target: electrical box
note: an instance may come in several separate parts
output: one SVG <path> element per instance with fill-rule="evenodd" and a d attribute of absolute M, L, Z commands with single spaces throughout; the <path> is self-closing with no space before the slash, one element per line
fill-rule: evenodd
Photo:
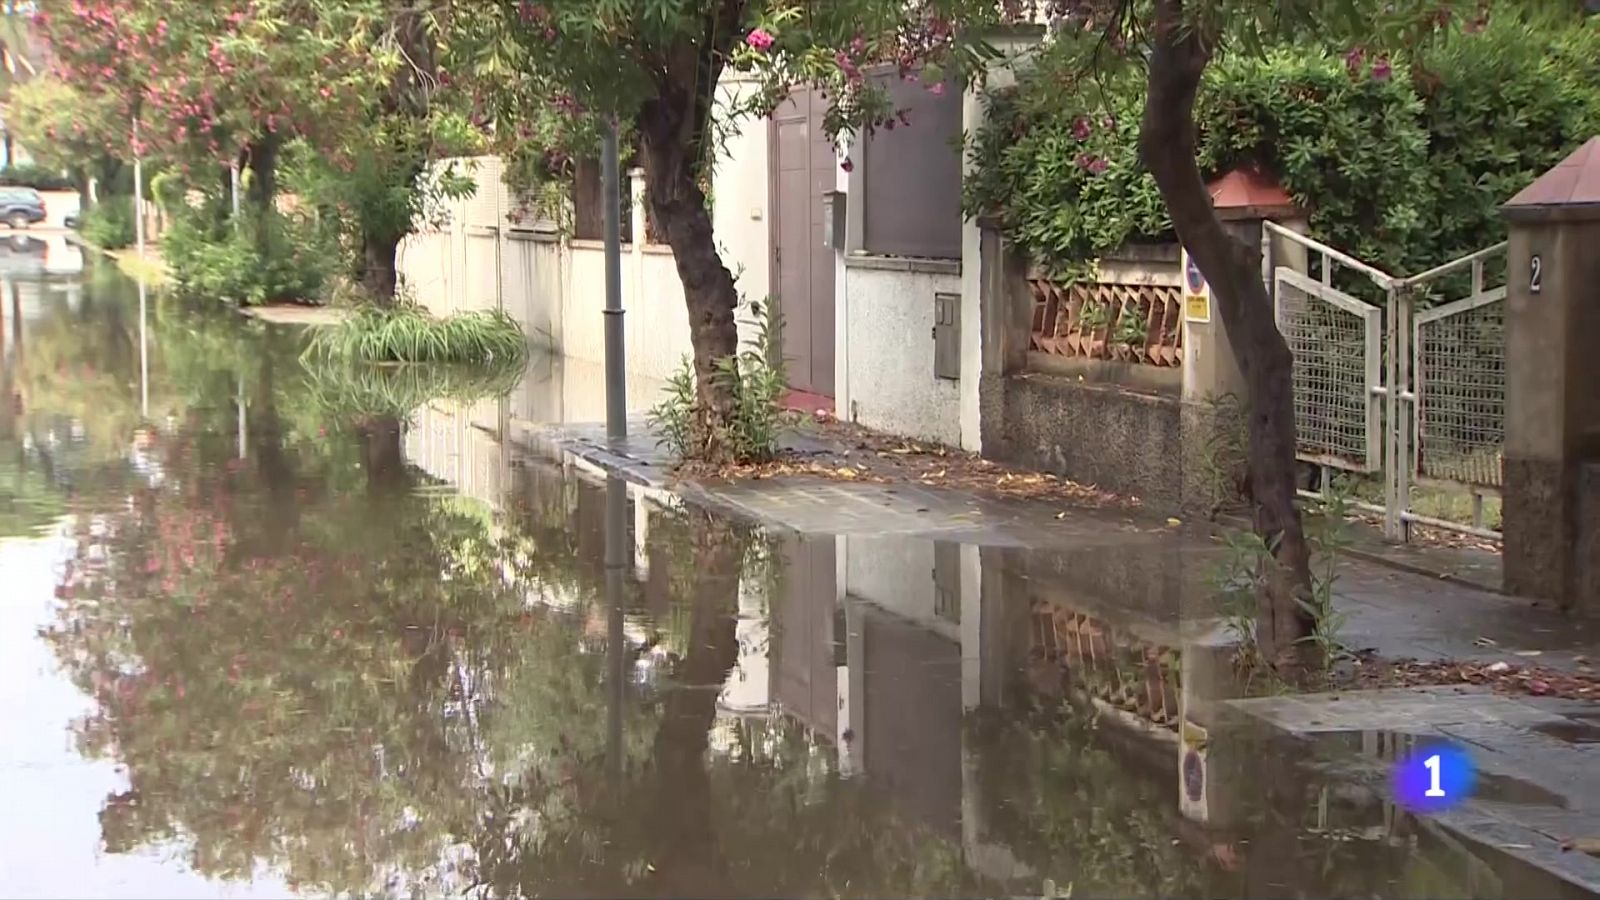
<path fill-rule="evenodd" d="M 847 200 L 847 192 L 835 190 L 822 193 L 823 213 L 823 225 L 822 246 L 836 250 L 843 250 L 845 246 L 845 231 Z"/>
<path fill-rule="evenodd" d="M 939 293 L 934 295 L 934 323 L 932 335 L 934 343 L 934 373 L 936 378 L 958 380 L 960 376 L 960 294 Z"/>

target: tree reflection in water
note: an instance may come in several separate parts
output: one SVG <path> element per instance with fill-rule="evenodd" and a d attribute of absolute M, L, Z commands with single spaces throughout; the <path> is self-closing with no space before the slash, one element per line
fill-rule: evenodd
<path fill-rule="evenodd" d="M 97 702 L 76 726 L 83 752 L 125 765 L 128 788 L 106 799 L 100 824 L 112 853 L 176 841 L 198 872 L 238 880 L 267 865 L 309 892 L 399 895 L 468 891 L 489 896 L 969 896 L 1035 889 L 1047 878 L 1084 894 L 1195 895 L 1274 894 L 1273 884 L 1352 894 L 1415 877 L 1407 852 L 1336 851 L 1328 838 L 1306 839 L 1303 792 L 1257 792 L 1235 833 L 1220 837 L 1176 817 L 1170 759 L 1142 768 L 1070 706 L 969 715 L 961 742 L 975 774 L 961 789 L 990 839 L 1007 845 L 1024 874 L 993 881 L 977 874 L 949 824 L 918 821 L 865 779 L 840 777 L 833 748 L 784 714 L 736 716 L 717 706 L 740 652 L 735 630 L 741 592 L 781 590 L 782 567 L 766 536 L 690 510 L 649 510 L 650 586 L 628 581 L 626 626 L 605 607 L 599 487 L 556 474 L 529 475 L 500 512 L 453 495 L 405 464 L 400 441 L 407 405 L 504 389 L 515 379 L 501 372 L 478 383 L 459 372 L 334 372 L 306 368 L 293 335 L 158 303 L 154 366 L 175 425 L 153 433 L 148 451 L 164 477 L 133 479 L 112 460 L 83 466 L 78 481 L 112 486 L 73 499 L 78 553 L 61 577 L 59 614 L 47 635 L 72 679 Z M 1243 871 L 1206 850 L 1222 838 L 1247 847 Z M 105 409 L 101 425 L 125 442 L 129 410 Z M 137 391 L 106 391 L 108 405 L 136 404 Z"/>

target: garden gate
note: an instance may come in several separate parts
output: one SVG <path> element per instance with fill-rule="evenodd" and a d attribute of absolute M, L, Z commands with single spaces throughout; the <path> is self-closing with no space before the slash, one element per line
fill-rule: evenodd
<path fill-rule="evenodd" d="M 1355 507 L 1384 515 L 1384 534 L 1392 540 L 1408 540 L 1414 523 L 1495 539 L 1501 535 L 1485 521 L 1484 498 L 1501 491 L 1505 416 L 1506 367 L 1504 263 L 1507 245 L 1503 242 L 1408 278 L 1399 278 L 1276 223 L 1266 222 L 1263 232 L 1263 276 L 1273 298 L 1277 322 L 1294 356 L 1294 406 L 1300 459 L 1322 467 L 1321 491 L 1327 491 L 1333 469 L 1383 476 L 1383 504 L 1355 501 Z M 1471 494 L 1471 524 L 1417 512 L 1412 489 L 1418 485 L 1451 488 Z"/>

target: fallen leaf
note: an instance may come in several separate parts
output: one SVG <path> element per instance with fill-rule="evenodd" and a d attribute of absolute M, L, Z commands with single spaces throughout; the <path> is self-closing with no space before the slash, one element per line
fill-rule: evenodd
<path fill-rule="evenodd" d="M 1066 513 L 1067 512 L 1064 511 L 1056 513 L 1055 517 L 1057 520 L 1061 520 L 1066 517 Z"/>
<path fill-rule="evenodd" d="M 1534 679 L 1528 683 L 1527 689 L 1530 694 L 1539 695 L 1549 694 L 1551 688 L 1550 684 L 1546 681 L 1539 679 Z"/>
<path fill-rule="evenodd" d="M 1592 836 L 1584 836 L 1586 837 L 1575 838 L 1570 841 L 1572 848 L 1588 854 L 1596 855 L 1600 855 L 1600 837 Z"/>
<path fill-rule="evenodd" d="M 1165 523 L 1170 527 L 1176 527 L 1181 525 L 1182 523 L 1180 519 L 1175 517 L 1168 517 Z"/>
<path fill-rule="evenodd" d="M 1492 673 L 1501 673 L 1508 672 L 1511 668 L 1509 663 L 1502 661 L 1498 661 L 1486 667 L 1486 671 Z"/>
<path fill-rule="evenodd" d="M 1482 636 L 1476 638 L 1472 643 L 1476 646 L 1484 647 L 1493 646 L 1497 646 L 1497 642 L 1489 638 Z"/>
<path fill-rule="evenodd" d="M 843 478 L 850 479 L 856 478 L 858 474 L 855 470 L 849 467 L 841 467 L 836 470 L 836 474 Z"/>
<path fill-rule="evenodd" d="M 1542 655 L 1542 651 L 1538 650 L 1527 650 L 1523 651 L 1515 651 L 1515 655 L 1526 657 L 1534 657 Z"/>

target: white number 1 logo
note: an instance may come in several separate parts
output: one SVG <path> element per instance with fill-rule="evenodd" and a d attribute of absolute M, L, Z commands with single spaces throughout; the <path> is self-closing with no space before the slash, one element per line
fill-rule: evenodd
<path fill-rule="evenodd" d="M 1425 760 L 1425 766 L 1430 772 L 1430 787 L 1425 793 L 1425 797 L 1434 798 L 1445 797 L 1446 793 L 1441 786 L 1441 757 L 1436 753 Z"/>

